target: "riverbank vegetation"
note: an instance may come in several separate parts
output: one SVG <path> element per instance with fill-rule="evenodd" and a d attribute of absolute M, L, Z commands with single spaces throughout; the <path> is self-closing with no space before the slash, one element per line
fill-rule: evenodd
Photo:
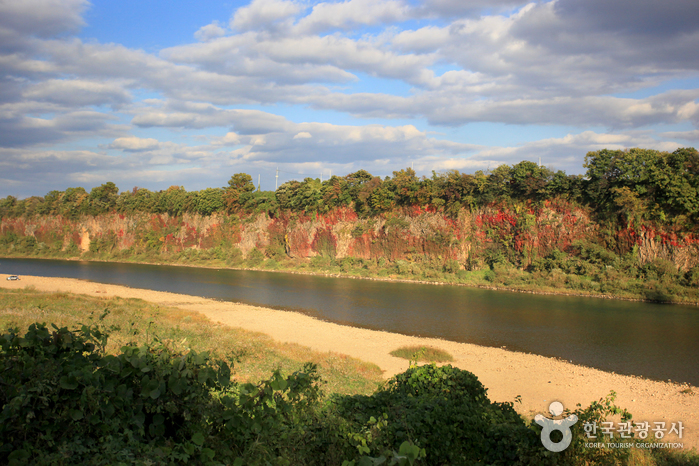
<path fill-rule="evenodd" d="M 200 313 L 154 305 L 138 299 L 126 299 L 118 297 L 80 296 L 67 293 L 46 293 L 28 289 L 14 291 L 0 288 L 0 330 L 12 327 L 26 329 L 34 322 L 49 322 L 61 327 L 78 328 L 83 324 L 100 324 L 109 331 L 110 337 L 105 351 L 110 354 L 118 352 L 121 347 L 127 345 L 141 346 L 157 341 L 176 352 L 207 352 L 216 358 L 237 360 L 236 381 L 257 383 L 277 368 L 287 375 L 302 369 L 306 361 L 315 364 L 319 374 L 326 381 L 326 389 L 336 393 L 370 394 L 382 380 L 381 370 L 375 365 L 333 353 L 318 353 L 296 344 L 276 342 L 266 335 L 237 328 L 232 328 L 211 321 Z"/>
<path fill-rule="evenodd" d="M 313 272 L 351 276 L 453 283 L 528 291 L 608 296 L 666 302 L 699 303 L 699 153 L 691 147 L 669 153 L 645 149 L 603 150 L 586 154 L 584 175 L 569 175 L 526 161 L 513 166 L 503 165 L 487 173 L 464 174 L 454 171 L 418 178 L 410 168 L 394 172 L 392 177 L 379 178 L 362 170 L 323 181 L 311 178 L 284 183 L 274 192 L 257 190 L 248 174 L 234 174 L 226 187 L 188 192 L 176 185 L 158 193 L 139 187 L 122 192 L 110 181 L 89 191 L 77 187 L 20 200 L 10 196 L 0 201 L 0 256 L 74 258 Z"/>
<path fill-rule="evenodd" d="M 355 377 L 368 379 L 364 388 L 343 384 L 345 393 L 334 392 L 324 380 L 335 376 L 322 366 L 325 357 L 306 352 L 302 357 L 316 357 L 316 363 L 277 366 L 280 350 L 269 340 L 206 323 L 199 327 L 194 314 L 153 306 L 137 300 L 106 299 L 22 290 L 0 292 L 0 456 L 6 464 L 220 464 L 323 465 L 418 464 L 567 465 L 600 464 L 697 465 L 697 454 L 664 450 L 586 448 L 583 423 L 618 416 L 626 420 L 630 414 L 614 405 L 613 395 L 574 412 L 580 419 L 573 428 L 573 443 L 562 453 L 550 453 L 541 446 L 539 426 L 517 414 L 512 403 L 490 402 L 487 390 L 472 373 L 448 366 L 416 366 L 366 393 L 376 379 L 359 375 L 369 367 L 352 361 Z M 260 364 L 267 375 L 239 376 L 246 366 Z"/>

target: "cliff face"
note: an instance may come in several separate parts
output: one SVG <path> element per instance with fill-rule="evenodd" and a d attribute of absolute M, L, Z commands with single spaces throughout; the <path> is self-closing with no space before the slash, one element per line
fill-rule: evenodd
<path fill-rule="evenodd" d="M 429 261 L 451 262 L 451 267 L 481 269 L 487 260 L 499 255 L 513 263 L 524 266 L 556 249 L 567 252 L 575 241 L 598 241 L 601 227 L 593 222 L 586 211 L 561 201 L 533 208 L 524 206 L 509 208 L 493 206 L 471 212 L 462 209 L 456 219 L 429 208 L 413 206 L 378 217 L 361 220 L 351 208 L 340 209 L 324 214 L 301 215 L 284 212 L 274 219 L 265 214 L 243 217 L 216 214 L 208 216 L 186 214 L 178 217 L 161 214 L 148 214 L 87 216 L 72 220 L 57 216 L 3 219 L 0 225 L 0 236 L 10 245 L 23 240 L 34 248 L 73 251 L 78 255 L 87 252 L 168 254 L 190 249 L 216 250 L 225 255 L 237 249 L 245 259 L 255 248 L 268 256 L 283 255 L 301 259 L 321 256 L 339 259 L 347 257 L 378 260 Z M 613 246 L 621 252 L 634 250 L 641 264 L 660 259 L 670 260 L 681 272 L 699 264 L 699 241 L 695 238 L 657 232 L 649 228 L 627 229 L 617 232 Z"/>

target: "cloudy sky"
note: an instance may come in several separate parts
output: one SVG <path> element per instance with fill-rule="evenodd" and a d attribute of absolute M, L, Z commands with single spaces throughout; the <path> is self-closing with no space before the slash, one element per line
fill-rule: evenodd
<path fill-rule="evenodd" d="M 137 186 L 157 190 L 176 184 L 192 190 L 225 185 L 234 173 L 245 172 L 262 181 L 262 189 L 274 189 L 277 167 L 280 181 L 345 174 L 362 168 L 381 176 L 412 165 L 420 176 L 455 168 L 466 173 L 530 159 L 569 173 L 582 173 L 584 155 L 590 150 L 642 147 L 666 150 L 699 145 L 699 6 L 698 0 L 563 0 L 528 3 L 517 0 L 350 0 L 344 1 L 280 0 L 226 1 L 204 0 L 0 0 L 0 196 L 26 197 L 77 186 L 90 188 L 111 180 L 124 190 Z"/>

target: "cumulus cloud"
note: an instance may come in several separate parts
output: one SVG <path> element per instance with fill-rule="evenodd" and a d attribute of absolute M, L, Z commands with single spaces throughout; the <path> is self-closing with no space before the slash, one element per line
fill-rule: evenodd
<path fill-rule="evenodd" d="M 332 29 L 346 29 L 360 25 L 390 24 L 396 22 L 401 22 L 411 17 L 410 9 L 404 2 L 395 0 L 349 0 L 342 2 L 334 3 L 326 2 L 320 3 L 314 6 L 311 13 L 300 19 L 294 31 L 304 34 L 313 34 Z"/>
<path fill-rule="evenodd" d="M 92 81 L 76 79 L 71 80 L 52 79 L 30 85 L 24 88 L 22 95 L 25 99 L 55 103 L 70 106 L 110 105 L 114 107 L 118 107 L 131 102 L 131 94 L 123 88 L 123 84 L 98 81 Z"/>
<path fill-rule="evenodd" d="M 213 146 L 235 146 L 240 144 L 240 137 L 236 133 L 232 132 L 228 132 L 222 137 L 215 137 L 211 138 L 210 143 Z"/>
<path fill-rule="evenodd" d="M 107 137 L 116 135 L 123 132 L 123 128 L 108 122 L 115 120 L 115 116 L 93 111 L 73 111 L 60 114 L 52 118 L 44 118 L 24 115 L 25 105 L 0 105 L 0 148 L 23 147 L 70 141 L 86 137 Z"/>
<path fill-rule="evenodd" d="M 131 123 L 143 128 L 154 127 L 183 128 L 193 128 L 198 129 L 212 127 L 218 127 L 235 126 L 239 134 L 264 134 L 269 132 L 284 131 L 290 127 L 291 123 L 283 117 L 259 110 L 223 109 L 207 104 L 195 104 L 187 102 L 169 101 L 158 107 L 149 107 L 138 110 Z"/>
<path fill-rule="evenodd" d="M 208 41 L 225 35 L 226 31 L 219 23 L 217 20 L 213 22 L 200 28 L 194 35 L 197 40 L 202 41 Z"/>
<path fill-rule="evenodd" d="M 22 35 L 34 35 L 45 38 L 54 36 L 68 32 L 74 32 L 85 24 L 82 15 L 89 5 L 88 0 L 24 0 L 20 1 L 0 1 L 0 30 L 9 30 Z"/>
<path fill-rule="evenodd" d="M 293 1 L 279 0 L 253 0 L 249 6 L 239 8 L 232 17 L 230 24 L 231 28 L 240 31 L 245 31 L 262 27 L 270 28 L 279 22 L 293 18 L 297 14 L 303 9 L 301 5 Z"/>
<path fill-rule="evenodd" d="M 118 149 L 131 152 L 136 152 L 157 149 L 160 145 L 159 140 L 152 138 L 141 138 L 133 136 L 116 138 L 108 147 L 112 149 Z"/>
<path fill-rule="evenodd" d="M 338 163 L 347 163 L 353 160 L 367 160 L 380 156 L 384 158 L 399 156 L 403 158 L 409 154 L 416 156 L 422 151 L 434 154 L 463 154 L 474 150 L 475 146 L 437 139 L 411 125 L 396 126 L 380 125 L 337 125 L 315 122 L 295 123 L 283 117 L 259 110 L 219 109 L 214 107 L 180 102 L 165 102 L 160 107 L 149 110 L 145 109 L 134 117 L 133 123 L 142 127 L 160 127 L 183 128 L 227 126 L 234 130 L 222 138 L 214 138 L 211 142 L 214 146 L 229 145 L 244 145 L 240 152 L 246 160 L 261 160 L 278 161 L 295 160 L 299 161 L 322 160 Z"/>

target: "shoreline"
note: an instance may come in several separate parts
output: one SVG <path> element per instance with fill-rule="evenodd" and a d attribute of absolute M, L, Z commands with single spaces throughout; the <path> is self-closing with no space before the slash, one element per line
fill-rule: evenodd
<path fill-rule="evenodd" d="M 258 268 L 207 265 L 203 264 L 194 265 L 165 262 L 154 262 L 90 259 L 76 257 L 68 258 L 42 257 L 12 256 L 0 256 L 0 259 L 35 259 L 40 260 L 75 261 L 148 265 L 216 269 L 294 274 L 337 278 L 341 278 L 376 281 L 419 284 L 439 286 L 458 286 L 470 288 L 547 296 L 561 296 L 587 298 L 591 298 L 670 305 L 685 305 L 699 307 L 699 301 L 676 302 L 672 301 L 659 301 L 606 294 L 581 293 L 565 289 L 561 291 L 537 290 L 530 290 L 477 284 L 459 283 L 440 281 L 415 280 L 395 277 L 368 277 L 339 273 L 333 273 L 310 270 L 306 271 L 287 269 L 277 270 Z"/>
<path fill-rule="evenodd" d="M 264 333 L 281 342 L 297 343 L 320 352 L 336 352 L 377 364 L 388 378 L 407 369 L 409 361 L 389 355 L 390 351 L 406 345 L 425 345 L 439 348 L 451 353 L 455 360 L 449 364 L 474 373 L 488 390 L 490 400 L 501 402 L 514 402 L 517 395 L 521 396 L 521 403 L 514 403 L 517 411 L 526 416 L 547 412 L 549 403 L 554 400 L 562 402 L 566 408 L 574 409 L 579 402 L 583 407 L 606 396 L 612 390 L 617 393 L 616 404 L 629 410 L 636 422 L 666 422 L 669 430 L 672 423 L 681 422 L 685 428 L 683 438 L 667 435 L 661 440 L 684 443 L 685 449 L 699 448 L 699 388 L 691 386 L 611 373 L 570 363 L 560 359 L 432 338 L 418 337 L 342 325 L 319 320 L 297 312 L 277 310 L 186 295 L 148 290 L 75 279 L 22 276 L 20 281 L 7 281 L 4 273 L 0 278 L 0 286 L 9 289 L 20 289 L 33 286 L 37 291 L 72 293 L 103 297 L 135 298 L 166 306 L 176 307 L 201 313 L 213 321 L 226 325 Z"/>

